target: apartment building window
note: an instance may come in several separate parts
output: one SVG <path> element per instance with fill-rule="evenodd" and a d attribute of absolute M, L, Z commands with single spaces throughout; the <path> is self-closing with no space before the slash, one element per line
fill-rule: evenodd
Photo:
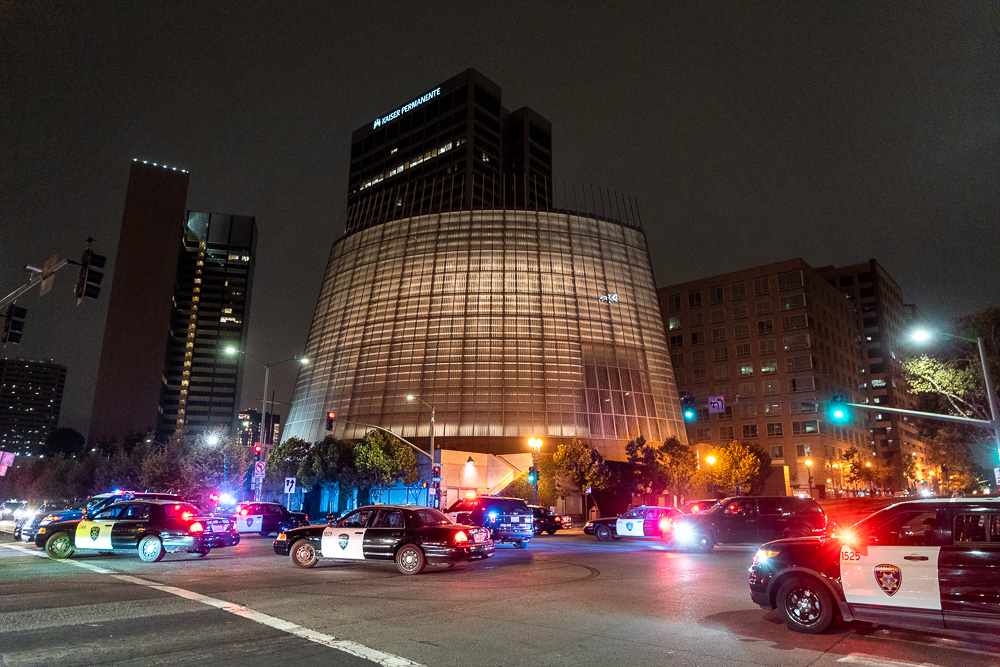
<path fill-rule="evenodd" d="M 810 445 L 798 444 L 796 447 L 796 457 L 805 457 L 810 455 Z"/>
<path fill-rule="evenodd" d="M 733 317 L 735 319 L 742 319 L 748 317 L 748 306 L 745 302 L 741 304 L 737 304 L 732 307 Z"/>
<path fill-rule="evenodd" d="M 779 291 L 801 287 L 803 287 L 804 283 L 803 274 L 801 270 L 796 270 L 788 272 L 782 273 L 778 275 L 778 285 Z"/>
<path fill-rule="evenodd" d="M 814 402 L 798 402 L 792 404 L 792 408 L 791 410 L 792 414 L 813 414 L 818 412 L 818 405 Z"/>
<path fill-rule="evenodd" d="M 776 395 L 780 393 L 780 383 L 778 379 L 765 379 L 762 383 L 762 389 L 763 395 Z"/>
<path fill-rule="evenodd" d="M 674 368 L 679 367 L 684 365 L 685 361 L 685 357 L 684 353 L 680 352 L 681 353 L 671 353 L 671 363 Z"/>
<path fill-rule="evenodd" d="M 757 415 L 757 404 L 740 403 L 740 412 L 741 418 L 755 418 Z"/>
<path fill-rule="evenodd" d="M 781 322 L 783 331 L 789 331 L 807 328 L 809 325 L 809 319 L 806 313 L 799 313 L 797 314 L 783 316 Z"/>
<path fill-rule="evenodd" d="M 743 424 L 742 427 L 743 438 L 749 439 L 754 438 L 758 438 L 758 426 L 755 424 Z"/>
<path fill-rule="evenodd" d="M 710 319 L 712 323 L 720 323 L 725 321 L 725 308 L 718 308 L 710 310 Z"/>
<path fill-rule="evenodd" d="M 746 298 L 747 294 L 745 281 L 731 284 L 731 299 L 735 300 L 742 299 Z"/>
<path fill-rule="evenodd" d="M 692 364 L 704 364 L 706 360 L 706 354 L 704 350 L 696 350 L 691 353 Z"/>
<path fill-rule="evenodd" d="M 711 439 L 711 435 L 712 431 L 711 427 L 700 427 L 696 429 L 696 439 L 701 442 L 705 442 Z"/>
<path fill-rule="evenodd" d="M 815 391 L 815 384 L 813 376 L 805 376 L 807 377 L 789 378 L 788 381 L 788 388 L 789 393 L 797 393 Z"/>
<path fill-rule="evenodd" d="M 771 304 L 770 300 L 760 300 L 755 303 L 755 313 L 758 315 L 763 315 L 771 313 Z"/>
<path fill-rule="evenodd" d="M 769 278 L 765 276 L 763 277 L 757 278 L 753 280 L 754 288 L 754 292 L 755 296 L 760 296 L 770 294 L 769 282 Z"/>
<path fill-rule="evenodd" d="M 738 385 L 739 396 L 744 397 L 751 397 L 755 395 L 755 384 L 752 382 L 743 382 Z"/>
<path fill-rule="evenodd" d="M 759 350 L 762 355 L 773 354 L 775 353 L 775 343 L 774 339 L 768 339 L 759 341 Z"/>
<path fill-rule="evenodd" d="M 718 366 L 714 368 L 714 379 L 717 381 L 728 380 L 730 376 L 730 370 L 728 366 Z"/>
<path fill-rule="evenodd" d="M 702 306 L 702 294 L 700 290 L 694 291 L 688 293 L 688 300 L 689 308 L 697 308 Z"/>
<path fill-rule="evenodd" d="M 767 319 L 769 320 L 761 320 L 757 322 L 758 335 L 771 335 L 774 331 L 773 324 L 773 320 Z"/>
<path fill-rule="evenodd" d="M 700 312 L 690 313 L 690 326 L 694 327 L 703 326 L 703 313 Z"/>
<path fill-rule="evenodd" d="M 704 332 L 694 332 L 690 334 L 691 340 L 691 345 L 699 345 L 704 344 L 705 340 L 705 336 Z"/>
<path fill-rule="evenodd" d="M 703 369 L 695 369 L 692 373 L 692 382 L 697 383 L 707 382 L 707 370 Z"/>
<path fill-rule="evenodd" d="M 719 304 L 723 302 L 724 294 L 722 286 L 718 286 L 709 288 L 709 304 Z"/>
<path fill-rule="evenodd" d="M 747 358 L 751 356 L 751 343 L 747 342 L 748 343 L 740 343 L 736 344 L 736 358 L 738 359 Z"/>
<path fill-rule="evenodd" d="M 750 331 L 748 322 L 734 325 L 734 338 L 738 339 L 742 338 L 746 338 L 750 336 Z"/>
<path fill-rule="evenodd" d="M 727 333 L 725 327 L 718 328 L 712 328 L 712 340 L 714 343 L 725 342 L 727 339 Z"/>
<path fill-rule="evenodd" d="M 784 459 L 783 451 L 783 447 L 779 445 L 775 445 L 770 447 L 770 455 L 772 459 Z"/>
<path fill-rule="evenodd" d="M 732 420 L 733 416 L 733 411 L 732 406 L 726 406 L 723 413 L 718 413 L 718 418 L 721 420 Z"/>
<path fill-rule="evenodd" d="M 720 435 L 719 436 L 720 441 L 729 442 L 733 441 L 735 439 L 734 434 L 734 426 L 720 426 L 719 431 Z"/>
<path fill-rule="evenodd" d="M 753 363 L 745 363 L 740 365 L 740 376 L 745 377 L 749 377 L 753 376 Z"/>
<path fill-rule="evenodd" d="M 782 299 L 782 310 L 790 310 L 805 307 L 806 305 L 806 296 L 802 293 L 795 294 L 787 295 Z"/>
<path fill-rule="evenodd" d="M 672 348 L 678 347 L 682 347 L 684 338 L 683 334 L 674 334 L 669 336 L 669 346 Z"/>
<path fill-rule="evenodd" d="M 764 407 L 765 415 L 769 417 L 776 416 L 780 416 L 782 413 L 782 405 L 779 403 L 767 403 Z"/>
<path fill-rule="evenodd" d="M 681 328 L 681 317 L 679 316 L 669 317 L 669 330 L 676 330 Z"/>
<path fill-rule="evenodd" d="M 679 312 L 681 309 L 681 296 L 677 294 L 667 296 L 668 312 Z"/>
<path fill-rule="evenodd" d="M 683 386 L 686 382 L 686 373 L 682 370 L 675 370 L 674 372 L 675 384 L 679 386 Z"/>
<path fill-rule="evenodd" d="M 777 372 L 777 360 L 766 360 L 761 362 L 761 370 L 762 374 L 768 374 Z"/>
<path fill-rule="evenodd" d="M 802 356 L 790 357 L 786 359 L 786 370 L 789 372 L 794 372 L 812 369 L 812 359 L 811 355 L 804 355 Z"/>
<path fill-rule="evenodd" d="M 728 347 L 724 346 L 713 348 L 713 360 L 717 362 L 728 361 Z"/>
<path fill-rule="evenodd" d="M 767 432 L 768 437 L 783 437 L 783 427 L 781 422 L 775 422 L 766 424 Z"/>
<path fill-rule="evenodd" d="M 793 431 L 793 436 L 797 436 L 817 434 L 819 432 L 818 425 L 818 420 L 807 420 L 803 421 L 792 421 Z"/>
<path fill-rule="evenodd" d="M 810 335 L 806 333 L 800 334 L 784 337 L 783 341 L 785 351 L 789 351 L 801 349 L 807 349 L 811 347 L 811 342 Z"/>

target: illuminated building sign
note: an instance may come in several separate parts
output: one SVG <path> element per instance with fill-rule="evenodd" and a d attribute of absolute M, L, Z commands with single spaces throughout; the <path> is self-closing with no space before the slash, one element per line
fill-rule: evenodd
<path fill-rule="evenodd" d="M 431 91 L 381 118 L 375 119 L 373 125 L 373 129 L 377 128 L 381 125 L 389 122 L 409 111 L 441 94 L 441 88 L 439 87 Z"/>
<path fill-rule="evenodd" d="M 613 294 L 608 294 L 600 297 L 598 302 L 613 303 L 619 303 L 619 297 L 617 293 Z"/>

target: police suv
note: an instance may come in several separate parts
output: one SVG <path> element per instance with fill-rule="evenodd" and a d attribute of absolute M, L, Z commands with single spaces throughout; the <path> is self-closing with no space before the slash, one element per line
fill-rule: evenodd
<path fill-rule="evenodd" d="M 749 575 L 751 599 L 765 609 L 777 609 L 789 629 L 812 634 L 823 632 L 838 614 L 846 621 L 858 620 L 918 629 L 996 633 L 1000 625 L 1000 498 L 903 501 L 875 513 L 845 531 L 830 537 L 784 539 L 764 544 L 756 553 Z"/>

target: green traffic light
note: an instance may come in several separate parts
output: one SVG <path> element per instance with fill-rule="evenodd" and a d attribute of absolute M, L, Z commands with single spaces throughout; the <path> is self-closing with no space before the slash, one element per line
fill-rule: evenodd
<path fill-rule="evenodd" d="M 683 411 L 683 417 L 685 421 L 691 422 L 696 420 L 696 410 L 688 408 Z"/>

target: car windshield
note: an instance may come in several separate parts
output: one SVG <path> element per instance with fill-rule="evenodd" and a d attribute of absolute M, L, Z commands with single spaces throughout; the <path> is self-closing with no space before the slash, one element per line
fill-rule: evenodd
<path fill-rule="evenodd" d="M 502 514 L 529 514 L 531 513 L 524 501 L 512 499 L 483 499 L 483 503 L 482 508 L 484 512 L 496 511 Z"/>
<path fill-rule="evenodd" d="M 452 524 L 453 522 L 445 514 L 435 509 L 427 508 L 425 509 L 415 510 L 414 513 L 418 518 L 422 526 L 434 526 Z"/>

